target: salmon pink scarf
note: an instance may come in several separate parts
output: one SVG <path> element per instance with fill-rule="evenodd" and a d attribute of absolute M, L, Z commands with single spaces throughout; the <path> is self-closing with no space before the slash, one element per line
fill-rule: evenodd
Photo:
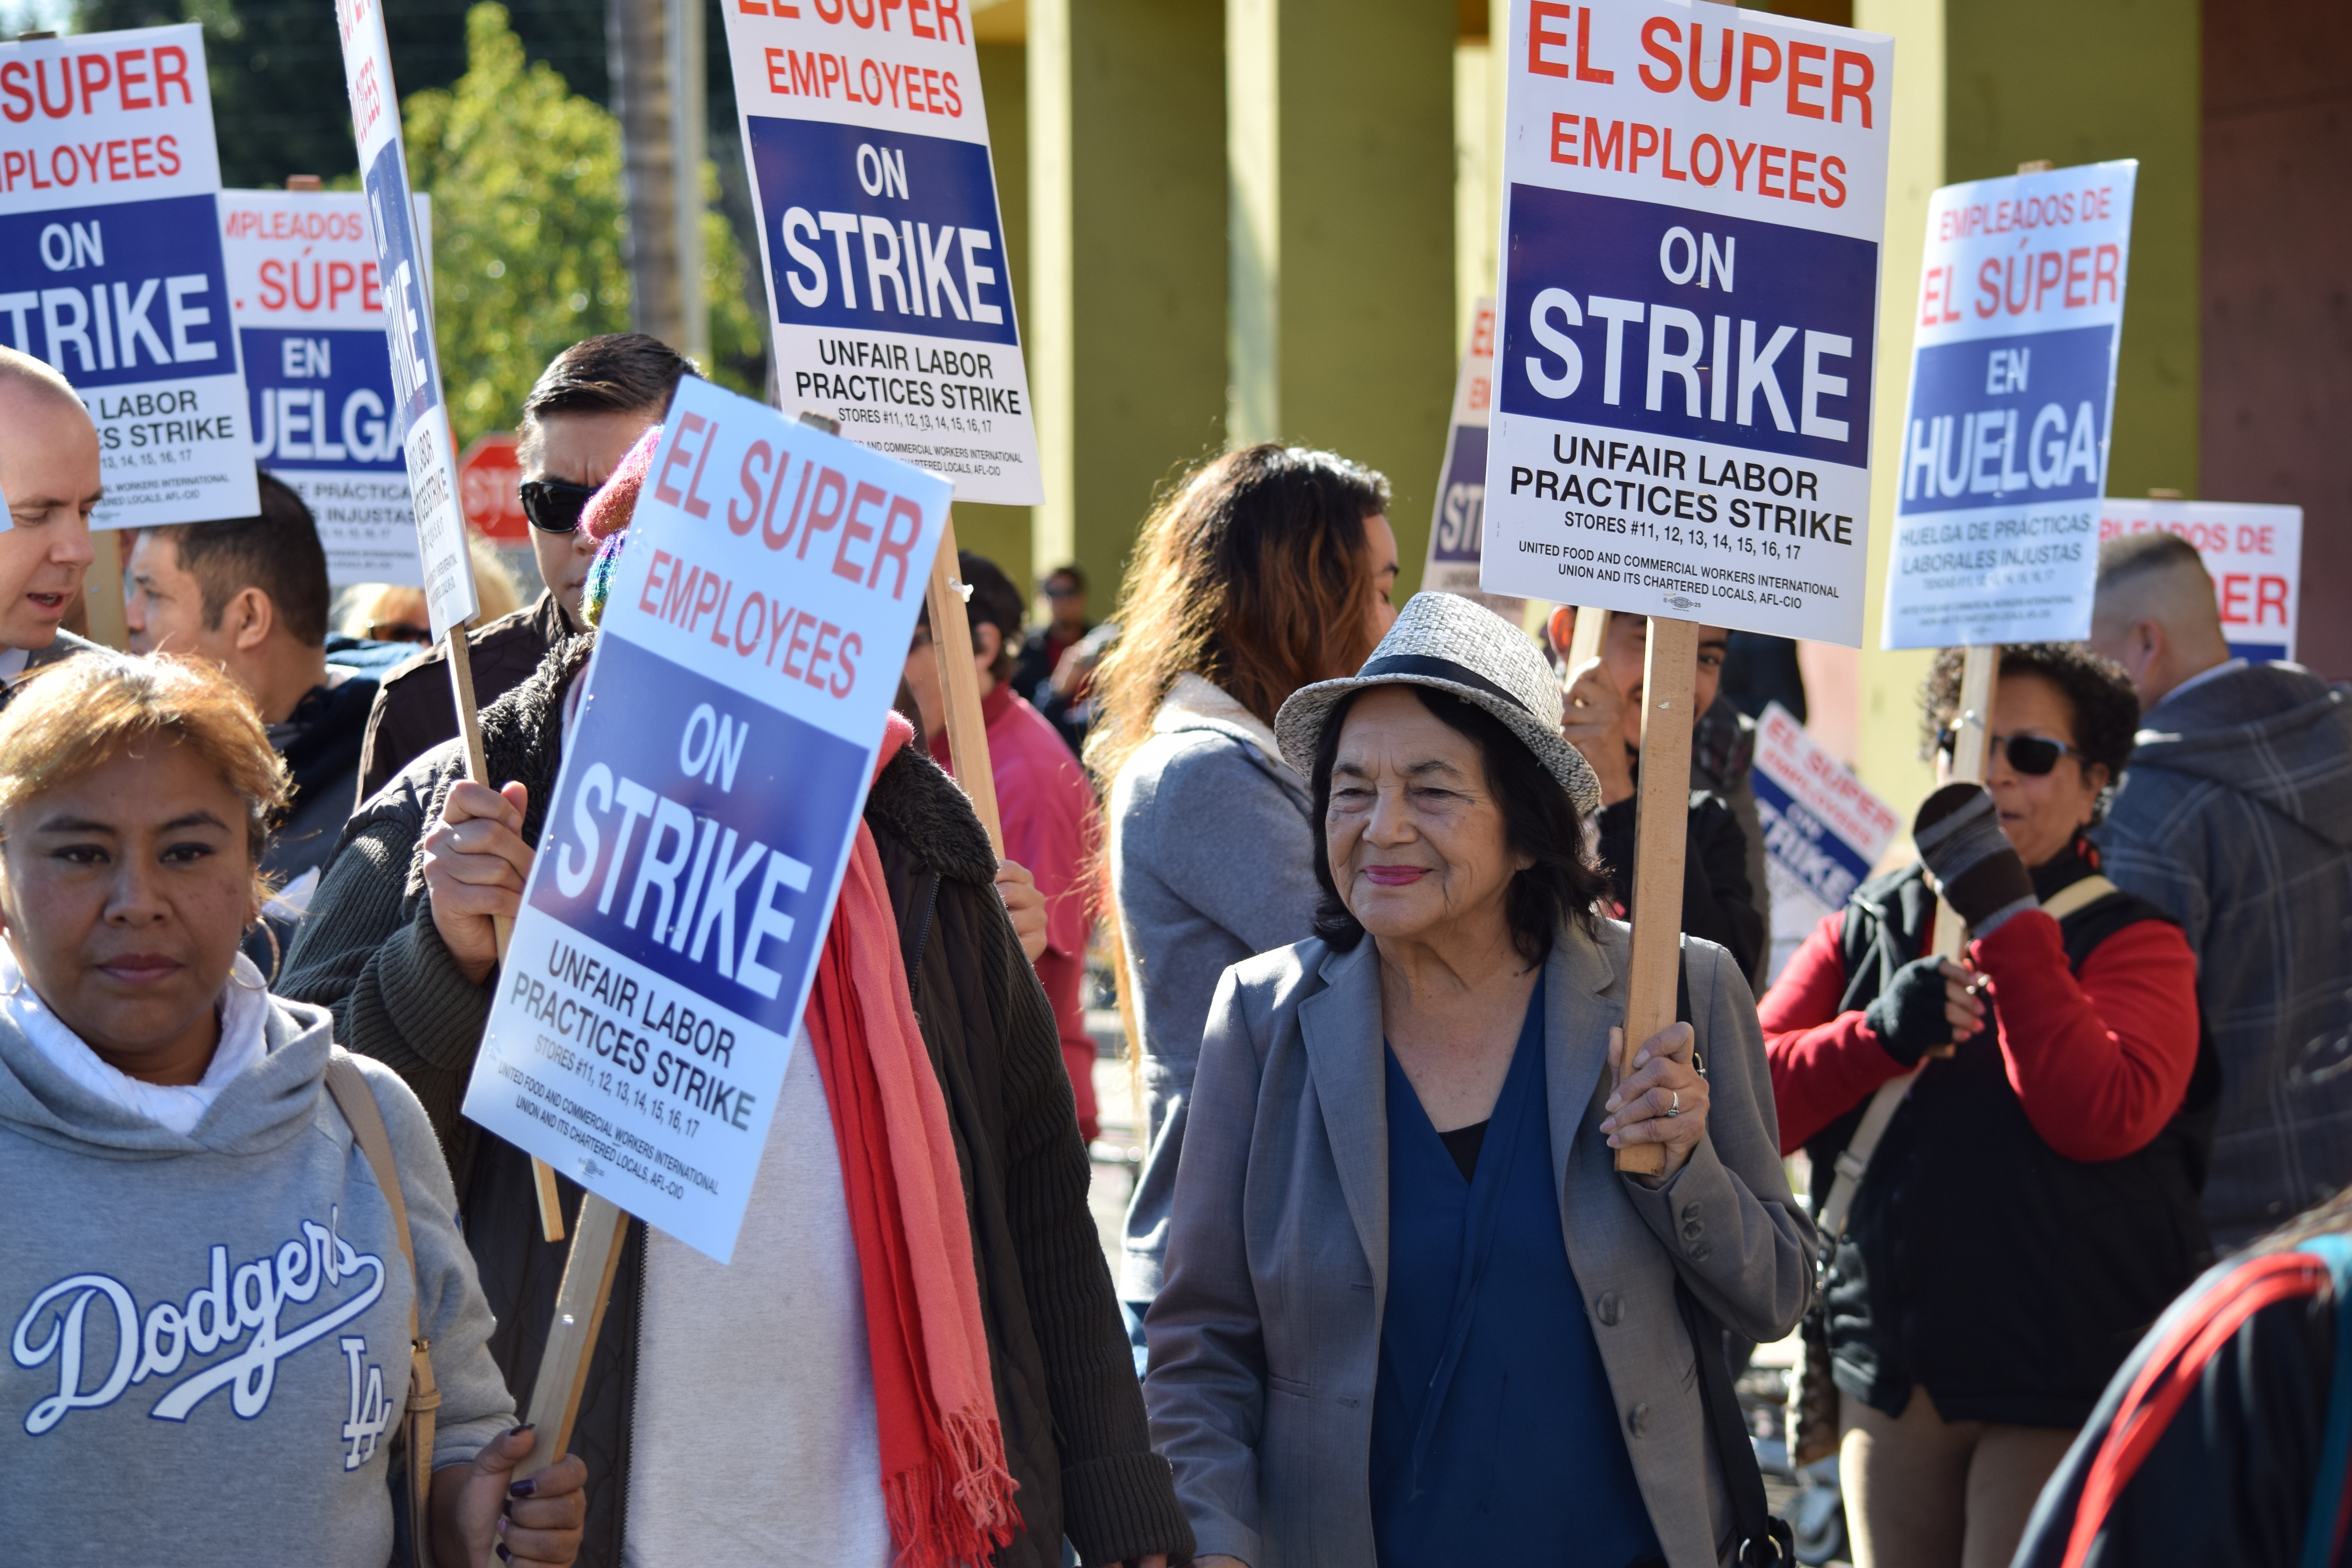
<path fill-rule="evenodd" d="M 942 1092 L 914 1015 L 895 918 L 873 835 L 861 821 L 805 1016 L 834 1121 L 860 1269 L 878 1422 L 882 1481 L 898 1568 L 948 1568 L 982 1563 L 1022 1528 L 994 1400 L 964 1193 Z M 912 727 L 895 711 L 890 716 L 876 773 L 912 739 Z"/>

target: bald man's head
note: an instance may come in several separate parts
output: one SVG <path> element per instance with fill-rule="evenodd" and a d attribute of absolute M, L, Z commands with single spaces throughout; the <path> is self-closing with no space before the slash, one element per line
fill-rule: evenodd
<path fill-rule="evenodd" d="M 0 647 L 35 650 L 47 647 L 92 558 L 88 519 L 102 495 L 99 439 L 87 409 L 70 385 L 51 366 L 10 349 L 0 348 L 0 496 L 5 496 L 10 527 L 0 534 Z"/>
<path fill-rule="evenodd" d="M 0 386 L 16 384 L 36 395 L 45 392 L 81 406 L 79 397 L 65 376 L 47 363 L 14 349 L 0 345 Z"/>
<path fill-rule="evenodd" d="M 2090 644 L 2093 650 L 2123 665 L 2131 675 L 2145 712 L 2181 683 L 2231 658 L 2221 625 L 2213 583 L 2198 551 L 2188 540 L 2170 532 L 2150 531 L 2112 539 L 2100 548 Z"/>

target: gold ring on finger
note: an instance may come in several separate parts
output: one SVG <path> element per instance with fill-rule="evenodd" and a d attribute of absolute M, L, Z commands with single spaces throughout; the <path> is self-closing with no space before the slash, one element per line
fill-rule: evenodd
<path fill-rule="evenodd" d="M 1671 1091 L 1670 1104 L 1665 1113 L 1668 1118 L 1675 1118 L 1679 1116 L 1679 1090 L 1675 1089 Z"/>

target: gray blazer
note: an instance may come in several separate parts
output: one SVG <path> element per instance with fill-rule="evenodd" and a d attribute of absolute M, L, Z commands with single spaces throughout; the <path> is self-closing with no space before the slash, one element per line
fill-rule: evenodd
<path fill-rule="evenodd" d="M 1227 1553 L 1258 1568 L 1373 1563 L 1369 1461 L 1388 1268 L 1387 1115 L 1377 952 L 1370 938 L 1344 954 L 1313 940 L 1236 963 L 1225 973 L 1207 1025 L 1177 1181 L 1165 1279 L 1146 1320 L 1151 1362 L 1145 1390 L 1155 1445 L 1170 1460 L 1202 1554 Z M 1675 1302 L 1676 1277 L 1732 1331 L 1763 1342 L 1781 1339 L 1799 1321 L 1812 1291 L 1813 1236 L 1783 1178 L 1767 1064 L 1751 994 L 1727 952 L 1685 938 L 1685 953 L 1697 1044 L 1712 1086 L 1707 1134 L 1675 1178 L 1655 1192 L 1617 1173 L 1598 1124 L 1608 1092 L 1606 1035 L 1623 1017 L 1628 927 L 1603 921 L 1597 939 L 1565 927 L 1547 967 L 1546 1060 L 1552 1150 L 1567 1254 L 1590 1314 L 1648 1512 L 1672 1568 L 1706 1568 L 1731 1543 L 1728 1498 L 1707 1444 L 1694 1349 Z"/>

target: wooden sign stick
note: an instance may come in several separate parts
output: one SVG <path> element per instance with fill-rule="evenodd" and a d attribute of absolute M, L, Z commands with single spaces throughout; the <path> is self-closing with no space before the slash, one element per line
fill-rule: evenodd
<path fill-rule="evenodd" d="M 470 665 L 470 653 L 464 625 L 450 626 L 445 644 L 453 692 L 467 761 L 467 777 L 496 790 L 499 783 L 488 777 Z M 552 1168 L 534 1157 L 532 1166 L 543 1237 L 551 1244 L 562 1241 L 565 1232 Z M 513 920 L 501 916 L 493 918 L 497 953 L 502 965 L 512 934 Z"/>
<path fill-rule="evenodd" d="M 1600 655 L 1604 644 L 1611 612 L 1588 606 L 1580 606 L 1576 609 L 1570 645 L 1566 656 L 1566 673 L 1572 679 L 1576 671 Z"/>
<path fill-rule="evenodd" d="M 1633 923 L 1623 1036 L 1623 1060 L 1628 1062 L 1640 1044 L 1675 1021 L 1693 731 L 1697 625 L 1687 621 L 1652 617 L 1649 623 L 1643 699 L 1644 707 L 1637 805 Z M 1653 1142 L 1618 1148 L 1614 1167 L 1629 1173 L 1655 1175 L 1664 1170 L 1664 1148 Z"/>
<path fill-rule="evenodd" d="M 1986 773 L 1990 713 L 2000 658 L 2000 645 L 1969 645 L 1966 648 L 1958 712 L 1953 721 L 1954 745 L 1949 776 L 1952 782 L 1981 783 Z M 1966 950 L 1966 929 L 1957 913 L 1938 898 L 1933 951 L 1937 957 L 1958 961 Z"/>
<path fill-rule="evenodd" d="M 532 1452 L 515 1472 L 527 1477 L 553 1463 L 568 1451 L 589 1368 L 627 1233 L 626 1215 L 614 1203 L 591 1191 L 583 1191 L 574 1235 L 525 1419 L 535 1426 Z"/>
<path fill-rule="evenodd" d="M 1003 839 L 972 649 L 965 586 L 956 578 L 959 559 L 951 512 L 943 526 L 940 546 L 927 588 L 927 605 L 955 779 L 972 802 L 998 859 L 1003 858 Z"/>

